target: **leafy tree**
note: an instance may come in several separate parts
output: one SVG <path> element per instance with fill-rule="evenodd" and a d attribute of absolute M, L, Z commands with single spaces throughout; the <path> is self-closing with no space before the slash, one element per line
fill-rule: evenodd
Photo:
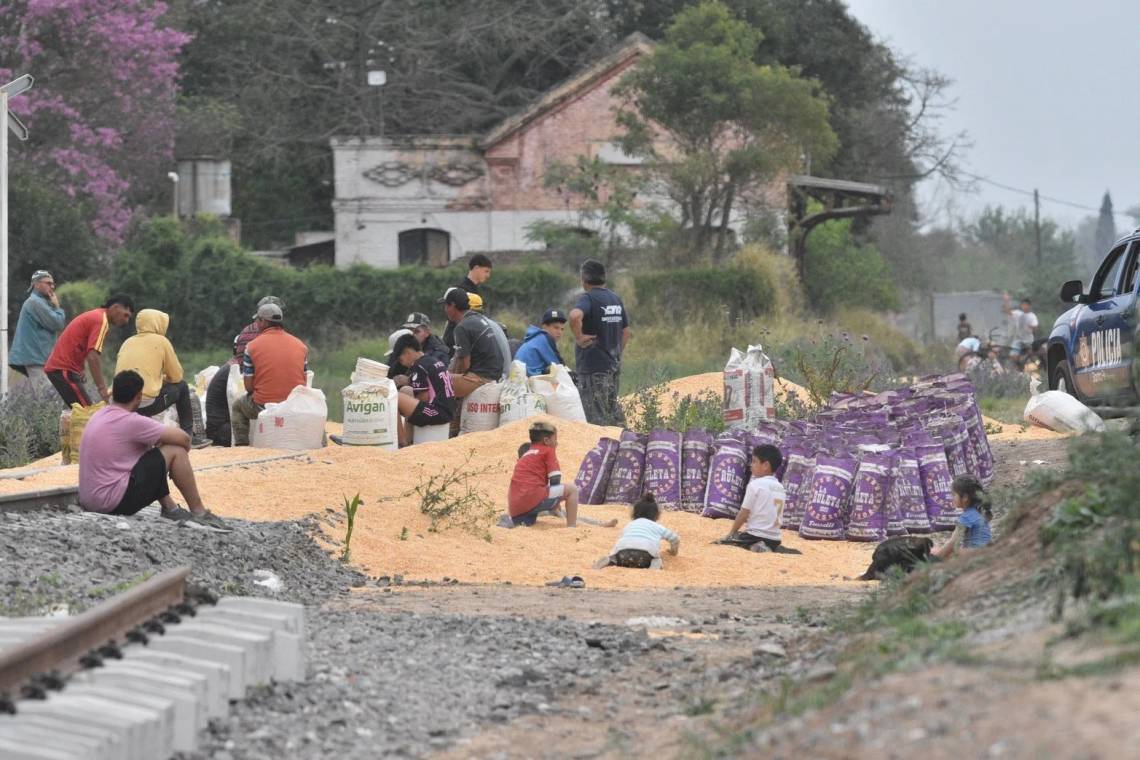
<path fill-rule="evenodd" d="M 818 311 L 826 313 L 842 306 L 863 306 L 879 311 L 889 311 L 899 308 L 898 294 L 891 271 L 881 253 L 872 246 L 858 244 L 852 237 L 852 220 L 835 220 L 821 224 L 807 239 L 807 276 L 803 284 L 811 306 Z"/>
<path fill-rule="evenodd" d="M 107 243 L 121 242 L 134 206 L 150 201 L 163 185 L 173 149 L 177 54 L 189 38 L 185 33 L 162 26 L 166 5 L 156 0 L 18 0 L 0 4 L 0 78 L 30 72 L 38 79 L 35 88 L 12 101 L 12 110 L 26 119 L 32 136 L 25 151 L 17 152 L 16 161 L 25 160 L 48 176 L 66 196 L 81 201 L 96 235 Z"/>
<path fill-rule="evenodd" d="M 722 254 L 735 204 L 748 200 L 748 195 L 783 172 L 800 166 L 805 153 L 825 159 L 835 152 L 838 142 L 827 121 L 827 105 L 815 82 L 777 64 L 756 65 L 753 58 L 762 36 L 759 30 L 732 17 L 727 7 L 718 2 L 707 2 L 681 11 L 654 53 L 638 63 L 614 91 L 626 101 L 617 118 L 626 131 L 620 140 L 626 153 L 644 159 L 648 170 L 663 181 L 667 194 L 681 208 L 682 228 L 691 232 L 693 253 L 705 250 L 711 230 L 717 229 L 716 254 Z"/>

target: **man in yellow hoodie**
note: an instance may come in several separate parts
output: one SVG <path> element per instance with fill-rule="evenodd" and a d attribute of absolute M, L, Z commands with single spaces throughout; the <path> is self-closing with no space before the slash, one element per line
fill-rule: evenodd
<path fill-rule="evenodd" d="M 210 441 L 194 434 L 193 404 L 196 403 L 184 378 L 184 372 L 173 347 L 166 335 L 170 319 L 166 313 L 153 309 L 143 309 L 136 314 L 136 334 L 123 342 L 118 355 L 115 374 L 128 370 L 136 371 L 143 379 L 142 402 L 137 410 L 138 414 L 149 417 L 156 416 L 172 406 L 176 408 L 180 426 L 191 438 L 194 449 L 208 446 Z"/>

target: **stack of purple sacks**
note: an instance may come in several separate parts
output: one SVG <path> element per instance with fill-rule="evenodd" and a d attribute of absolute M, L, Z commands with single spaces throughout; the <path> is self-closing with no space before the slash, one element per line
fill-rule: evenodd
<path fill-rule="evenodd" d="M 646 490 L 654 493 L 664 508 L 697 512 L 712 518 L 735 518 L 750 476 L 750 451 L 759 444 L 777 445 L 785 463 L 778 474 L 787 493 L 781 526 L 808 539 L 880 541 L 889 536 L 952 530 L 960 513 L 954 508 L 950 487 L 953 476 L 970 473 L 987 485 L 993 478 L 993 460 L 972 384 L 963 374 L 925 378 L 915 385 L 872 395 L 836 395 L 828 408 L 811 421 L 765 420 L 757 430 L 732 429 L 716 436 L 694 428 L 683 434 L 659 429 L 647 435 L 624 431 L 619 442 L 605 438 L 588 454 L 576 480 L 583 504 L 630 503 Z"/>

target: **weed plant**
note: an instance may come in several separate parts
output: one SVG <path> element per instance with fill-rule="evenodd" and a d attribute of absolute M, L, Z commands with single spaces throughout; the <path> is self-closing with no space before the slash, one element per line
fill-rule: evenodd
<path fill-rule="evenodd" d="M 663 414 L 662 398 L 668 393 L 664 384 L 640 390 L 621 402 L 626 418 L 627 427 L 638 432 L 647 433 L 655 429 L 666 429 L 681 432 L 694 428 L 704 429 L 717 434 L 725 429 L 722 399 L 717 393 L 709 391 L 682 395 L 678 392 L 671 393 L 672 413 Z"/>
<path fill-rule="evenodd" d="M 495 505 L 485 493 L 475 488 L 471 480 L 494 470 L 490 467 L 477 470 L 469 469 L 476 452 L 472 449 L 460 464 L 453 468 L 443 470 L 428 477 L 404 496 L 416 495 L 420 500 L 420 511 L 430 519 L 429 531 L 434 532 L 455 528 L 477 535 L 489 542 L 493 539 L 490 532 L 496 513 Z"/>
<path fill-rule="evenodd" d="M 350 545 L 353 532 L 355 519 L 358 509 L 363 503 L 358 492 L 351 501 L 347 497 L 343 497 L 344 504 L 347 521 L 343 552 L 340 560 L 345 563 L 350 562 Z"/>
<path fill-rule="evenodd" d="M 49 384 L 26 380 L 15 385 L 0 403 L 0 468 L 18 467 L 48 455 L 59 450 L 59 418 L 64 407 L 58 395 Z"/>

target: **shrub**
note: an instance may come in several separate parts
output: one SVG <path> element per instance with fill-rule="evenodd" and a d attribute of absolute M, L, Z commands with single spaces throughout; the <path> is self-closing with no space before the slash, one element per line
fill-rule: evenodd
<path fill-rule="evenodd" d="M 417 267 L 383 270 L 360 264 L 342 270 L 320 265 L 300 270 L 280 268 L 248 253 L 223 234 L 219 225 L 206 218 L 182 225 L 164 217 L 140 226 L 116 261 L 110 289 L 131 294 L 140 308 L 158 308 L 171 314 L 170 336 L 178 346 L 190 349 L 227 344 L 250 317 L 257 299 L 271 293 L 285 301 L 286 326 L 309 341 L 371 333 L 388 334 L 412 310 L 443 318 L 437 299 L 463 276 L 460 267 L 442 270 Z M 493 312 L 512 310 L 535 315 L 561 302 L 573 283 L 572 278 L 544 264 L 496 268 L 484 291 Z"/>
<path fill-rule="evenodd" d="M 793 258 L 776 252 L 761 245 L 754 244 L 744 248 L 737 253 L 733 263 L 741 267 L 758 271 L 774 285 L 773 308 L 770 312 L 792 316 L 800 315 L 805 311 L 806 297 Z"/>
<path fill-rule="evenodd" d="M 101 306 L 110 294 L 107 286 L 104 282 L 80 280 L 64 283 L 58 287 L 56 291 L 62 306 L 69 320 L 82 313 Z"/>
<path fill-rule="evenodd" d="M 857 244 L 850 235 L 851 220 L 825 222 L 810 233 L 807 239 L 806 268 L 807 275 L 804 285 L 812 306 L 818 311 L 827 313 L 841 306 L 864 306 L 881 311 L 897 309 L 900 301 L 888 263 L 873 246 Z"/>
<path fill-rule="evenodd" d="M 772 282 L 764 273 L 756 269 L 737 266 L 669 270 L 636 275 L 634 279 L 635 294 L 639 308 L 667 321 L 686 322 L 702 318 L 712 321 L 725 320 L 731 325 L 773 312 L 775 290 Z"/>
<path fill-rule="evenodd" d="M 63 408 L 62 402 L 52 387 L 45 382 L 21 381 L 13 387 L 6 398 L 0 401 L 0 468 L 18 467 L 59 450 L 59 418 Z"/>

